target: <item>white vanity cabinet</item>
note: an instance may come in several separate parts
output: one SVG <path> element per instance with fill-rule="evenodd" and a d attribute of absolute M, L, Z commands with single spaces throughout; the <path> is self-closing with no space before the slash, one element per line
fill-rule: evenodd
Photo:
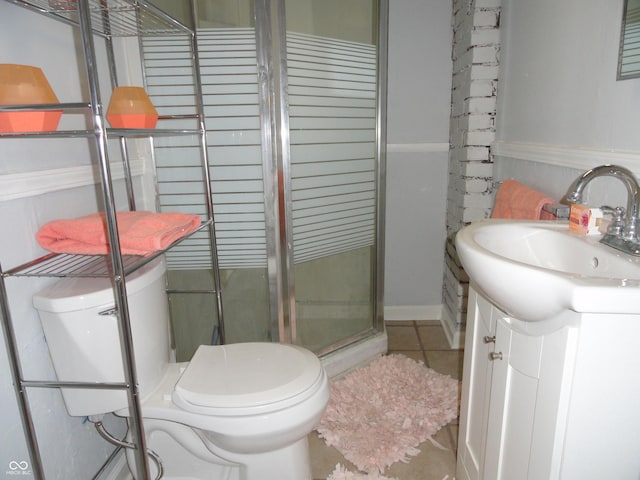
<path fill-rule="evenodd" d="M 523 329 L 526 325 L 511 318 L 492 305 L 488 299 L 471 287 L 469 298 L 459 435 L 457 476 L 458 480 L 516 480 L 557 478 L 561 459 L 557 455 L 563 442 L 567 411 L 566 384 L 570 383 L 577 331 L 576 327 L 563 327 L 549 334 L 533 335 Z"/>
<path fill-rule="evenodd" d="M 456 247 L 462 264 L 471 280 L 469 297 L 458 449 L 457 480 L 640 480 L 640 256 L 629 255 L 601 243 L 595 237 L 575 234 L 562 222 L 504 220 L 488 219 L 470 224 L 456 234 Z"/>
<path fill-rule="evenodd" d="M 526 322 L 507 316 L 471 284 L 469 299 L 458 447 L 457 480 L 640 480 L 640 314 L 594 314 L 565 311 L 560 318 L 539 322 Z"/>

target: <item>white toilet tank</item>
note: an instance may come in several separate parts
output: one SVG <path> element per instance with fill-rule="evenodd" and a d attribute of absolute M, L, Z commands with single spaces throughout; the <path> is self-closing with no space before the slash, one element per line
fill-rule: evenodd
<path fill-rule="evenodd" d="M 39 314 L 58 380 L 63 381 L 106 382 L 124 382 L 124 377 L 117 318 L 111 311 L 115 304 L 111 278 L 101 278 L 70 277 L 65 278 L 36 294 L 32 300 Z M 165 281 L 165 265 L 162 257 L 151 262 L 127 277 L 126 285 L 136 367 L 142 397 L 151 392 L 163 376 L 169 361 L 169 312 Z M 94 415 L 111 412 L 127 407 L 126 391 L 122 390 L 82 389 L 69 389 L 61 389 L 68 413 L 73 416 Z"/>

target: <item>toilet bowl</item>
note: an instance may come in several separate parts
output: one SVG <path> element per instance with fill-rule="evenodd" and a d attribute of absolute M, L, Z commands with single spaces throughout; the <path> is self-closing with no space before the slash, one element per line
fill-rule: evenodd
<path fill-rule="evenodd" d="M 169 359 L 169 313 L 164 281 L 165 267 L 163 260 L 155 260 L 128 277 L 126 285 L 134 351 L 140 389 L 142 415 L 147 445 L 161 460 L 165 479 L 195 480 L 206 479 L 242 480 L 311 480 L 307 436 L 319 421 L 328 401 L 329 387 L 327 376 L 318 359 L 312 352 L 294 345 L 259 342 L 199 347 L 189 363 L 171 363 Z M 58 379 L 65 381 L 123 382 L 123 374 L 112 288 L 109 279 L 65 278 L 34 296 L 34 306 L 38 310 Z M 110 413 L 128 417 L 128 404 L 124 391 L 61 389 L 69 415 L 82 416 Z M 135 457 L 129 450 L 127 456 L 132 471 Z M 149 462 L 153 477 L 156 469 L 154 462 Z"/>

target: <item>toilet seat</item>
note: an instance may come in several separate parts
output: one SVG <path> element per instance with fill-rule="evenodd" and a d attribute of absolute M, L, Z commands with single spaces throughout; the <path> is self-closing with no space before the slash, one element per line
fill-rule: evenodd
<path fill-rule="evenodd" d="M 203 415 L 228 416 L 266 413 L 282 409 L 303 401 L 315 393 L 322 384 L 323 372 L 319 359 L 310 351 L 294 345 L 260 342 L 216 346 L 200 346 L 175 386 L 172 396 L 173 404 L 186 411 Z"/>

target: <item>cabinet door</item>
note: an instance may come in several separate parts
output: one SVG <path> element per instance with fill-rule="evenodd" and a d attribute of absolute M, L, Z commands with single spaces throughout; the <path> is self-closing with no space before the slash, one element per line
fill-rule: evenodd
<path fill-rule="evenodd" d="M 529 468 L 531 444 L 533 435 L 543 338 L 525 335 L 511 329 L 504 318 L 497 319 L 495 353 L 492 362 L 493 366 L 484 469 L 483 478 L 487 480 L 524 480 L 529 478 Z"/>
<path fill-rule="evenodd" d="M 570 392 L 577 332 L 575 327 L 568 326 L 542 336 L 531 336 L 513 328 L 512 320 L 495 310 L 496 320 L 496 339 L 491 382 L 491 389 L 482 480 L 549 480 L 558 479 L 562 458 L 568 403 Z"/>
<path fill-rule="evenodd" d="M 485 455 L 486 436 L 492 368 L 489 355 L 493 350 L 493 344 L 492 340 L 495 334 L 495 310 L 485 298 L 470 288 L 467 319 L 460 420 L 458 450 L 457 478 L 461 480 L 479 480 Z"/>
<path fill-rule="evenodd" d="M 470 288 L 464 363 L 456 479 L 462 480 L 556 480 L 560 477 L 577 339 L 577 326 L 572 324 L 542 335 L 531 335 L 527 325 L 507 316 L 474 290 Z"/>

